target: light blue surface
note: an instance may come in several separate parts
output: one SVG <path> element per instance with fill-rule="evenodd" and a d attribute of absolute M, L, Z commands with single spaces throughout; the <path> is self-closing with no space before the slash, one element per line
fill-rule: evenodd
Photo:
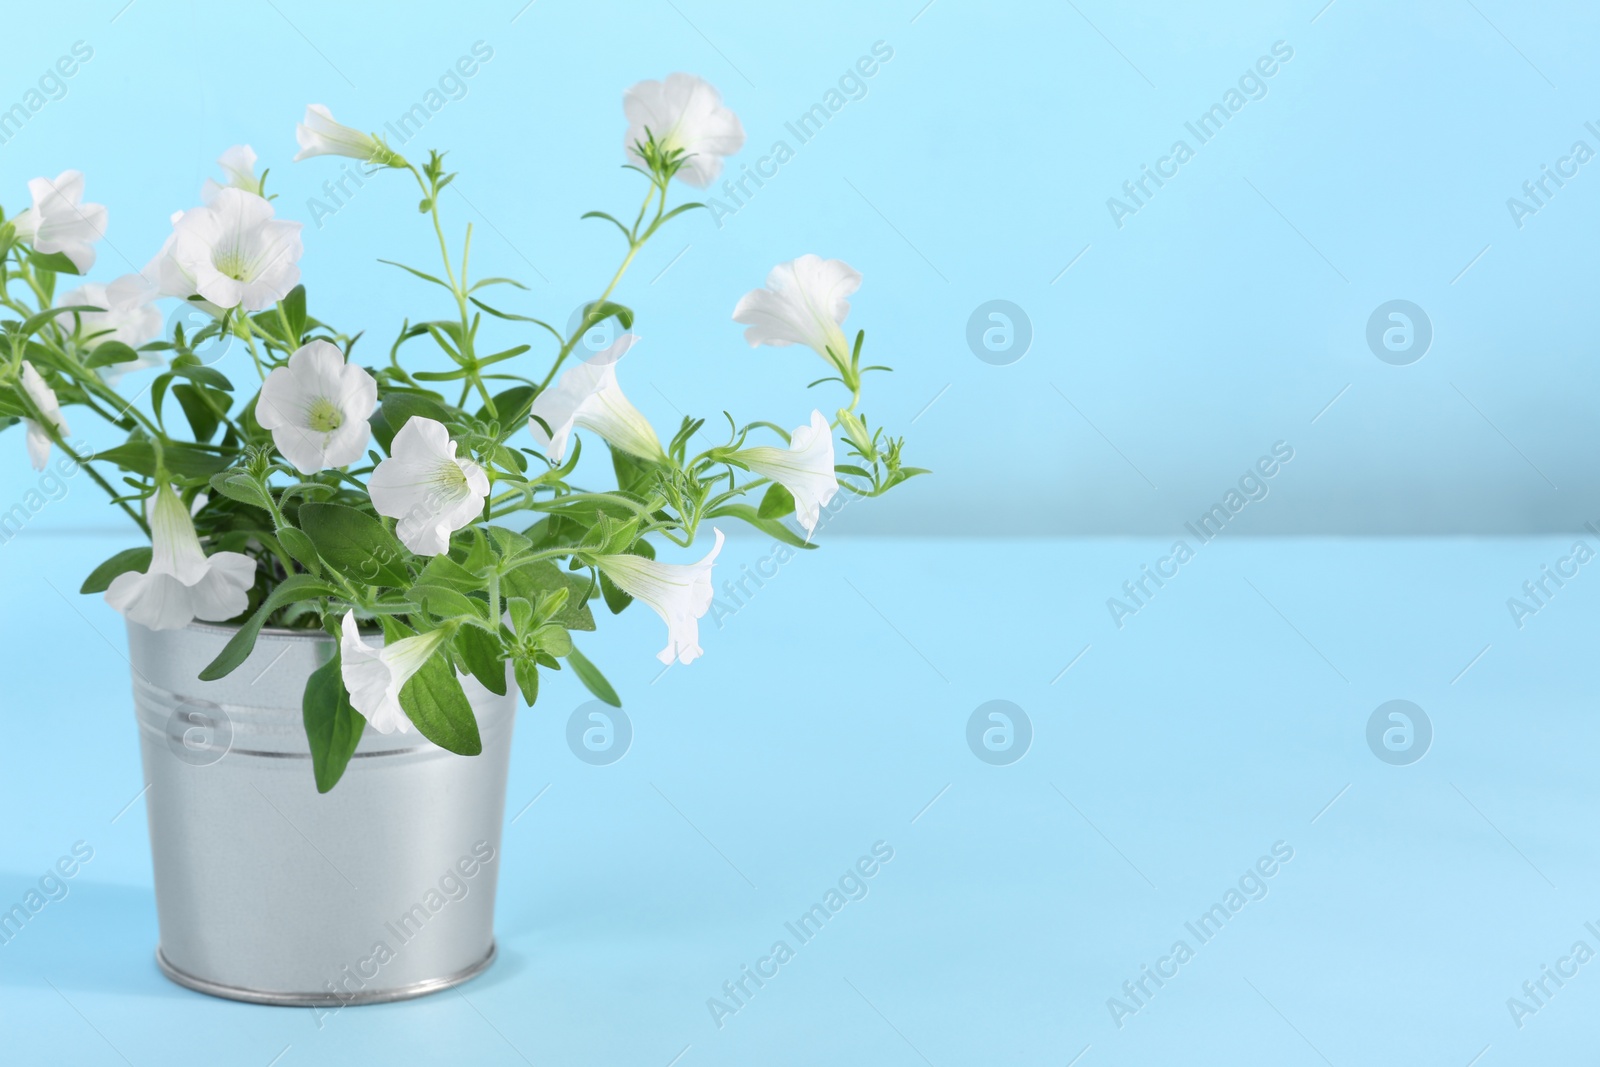
<path fill-rule="evenodd" d="M 1274 440 L 1320 442 L 1259 524 L 1262 532 L 1557 532 L 1577 527 L 1596 498 L 1591 240 L 1600 216 L 1600 180 L 1587 165 L 1518 229 L 1506 202 L 1583 139 L 1595 150 L 1597 12 L 1587 5 L 1435 0 L 1397 5 L 1359 0 L 1142 5 L 820 0 L 803 4 L 502 2 L 335 4 L 288 0 L 234 7 L 100 0 L 95 5 L 32 5 L 14 13 L 0 102 L 23 98 L 31 78 L 81 38 L 96 56 L 0 150 L 0 201 L 11 207 L 30 177 L 76 166 L 112 213 L 106 276 L 144 264 L 227 145 L 246 140 L 263 155 L 284 216 L 312 222 L 308 200 L 341 171 L 332 159 L 291 165 L 294 124 L 312 100 L 362 128 L 396 120 L 480 39 L 495 54 L 403 149 L 449 148 L 463 175 L 447 205 L 452 224 L 477 223 L 479 268 L 521 277 L 535 288 L 507 304 L 560 321 L 599 290 L 620 256 L 606 223 L 578 220 L 585 210 L 631 211 L 638 179 L 621 171 L 622 90 L 641 79 L 689 69 L 716 83 L 750 135 L 733 173 L 787 139 L 796 156 L 729 218 L 697 212 L 651 245 L 618 295 L 638 310 L 643 343 L 624 369 L 624 386 L 655 421 L 676 424 L 679 410 L 798 422 L 834 395 L 803 391 L 819 365 L 806 352 L 746 349 L 730 311 L 776 262 L 810 251 L 848 260 L 866 276 L 849 324 L 868 330 L 868 356 L 898 369 L 873 384 L 866 411 L 911 438 L 912 456 L 944 475 L 849 516 L 846 529 L 895 533 L 1167 533 L 1212 500 Z M 423 290 L 375 257 L 432 263 L 431 232 L 411 212 L 416 190 L 389 174 L 306 234 L 311 305 L 385 347 Z M 1364 340 L 1369 315 L 1393 298 L 1417 302 L 1434 325 L 1431 350 L 1410 367 L 1380 362 Z M 965 341 L 969 315 L 996 297 L 1021 305 L 1033 325 L 1031 351 L 1009 367 L 980 362 Z M 804 145 L 785 130 L 880 40 L 894 56 Z M 1185 130 L 1280 41 L 1294 53 L 1205 145 Z M 1119 230 L 1106 203 L 1182 137 L 1196 155 Z M 17 465 L 1 464 L 0 502 L 21 494 Z M 75 499 L 60 522 L 99 515 Z"/>
<path fill-rule="evenodd" d="M 0 954 L 0 1012 L 11 1062 L 176 1064 L 503 1063 L 753 1064 L 975 1064 L 1067 1064 L 1169 1063 L 1422 1064 L 1478 1065 L 1577 1063 L 1593 1048 L 1600 982 L 1592 962 L 1519 1031 L 1505 1002 L 1599 926 L 1592 659 L 1598 587 L 1584 569 L 1518 631 L 1505 600 L 1569 550 L 1570 539 L 1357 541 L 1218 539 L 1118 631 L 1103 604 L 1166 540 L 984 542 L 841 540 L 787 564 L 719 629 L 707 619 L 704 659 L 656 678 L 660 622 L 635 610 L 589 644 L 617 682 L 636 732 L 629 752 L 610 767 L 581 763 L 564 744 L 566 718 L 587 697 L 568 677 L 553 678 L 517 726 L 500 885 L 500 963 L 461 993 L 340 1013 L 318 1029 L 312 1012 L 220 1003 L 170 985 L 154 968 L 155 922 L 141 784 L 120 620 L 95 598 L 61 599 L 44 580 L 104 553 L 110 543 L 25 536 L 7 547 L 2 592 L 30 613 L 6 612 L 11 724 L 0 794 L 8 818 L 0 901 L 12 902 L 78 839 L 93 845 L 96 858 Z M 717 1028 L 706 1005 L 880 839 L 895 856 L 742 1010 Z M 1195 958 L 1120 1030 L 1106 1006 L 1279 840 L 1295 855 Z M 1431 750 L 1409 767 L 1380 762 L 1364 739 L 1368 716 L 1389 699 L 1413 700 L 1433 723 Z M 997 698 L 1023 707 L 1036 734 L 1020 762 L 996 767 L 976 759 L 964 736 L 973 709 Z M 739 539 L 724 552 L 734 571 L 769 554 L 767 544 Z"/>

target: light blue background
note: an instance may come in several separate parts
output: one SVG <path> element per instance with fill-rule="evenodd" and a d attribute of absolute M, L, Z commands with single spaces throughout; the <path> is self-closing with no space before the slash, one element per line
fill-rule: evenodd
<path fill-rule="evenodd" d="M 16 12 L 0 104 L 81 38 L 96 58 L 0 152 L 0 199 L 11 209 L 27 178 L 77 166 L 113 215 L 102 279 L 146 262 L 227 145 L 248 140 L 271 166 L 282 213 L 299 219 L 336 161 L 291 165 L 294 123 L 311 100 L 358 126 L 394 119 L 480 38 L 496 55 L 414 144 L 447 146 L 463 174 L 449 217 L 478 224 L 477 268 L 530 282 L 509 307 L 561 320 L 609 278 L 618 250 L 587 209 L 628 210 L 639 190 L 620 163 L 623 88 L 682 68 L 716 82 L 761 151 L 880 39 L 895 58 L 724 228 L 697 214 L 651 245 L 620 292 L 645 339 L 624 365 L 625 387 L 660 425 L 687 411 L 802 421 L 815 356 L 745 347 L 730 310 L 775 262 L 809 251 L 846 259 L 866 275 L 850 321 L 894 372 L 866 402 L 936 474 L 830 522 L 823 551 L 799 558 L 723 626 L 705 622 L 707 657 L 654 683 L 660 622 L 634 610 L 584 644 L 619 685 L 637 734 L 627 757 L 603 769 L 573 759 L 561 730 L 584 693 L 562 676 L 519 721 L 508 812 L 550 789 L 507 828 L 498 928 L 504 959 L 461 993 L 342 1014 L 318 1032 L 309 1014 L 226 1004 L 176 989 L 154 970 L 155 917 L 121 619 L 73 589 L 84 570 L 127 542 L 83 483 L 0 551 L 8 717 L 0 903 L 13 901 L 78 838 L 97 858 L 0 956 L 0 1023 L 21 1062 L 267 1064 L 394 1062 L 1033 1064 L 1554 1064 L 1593 1053 L 1599 982 L 1592 963 L 1520 1031 L 1504 1002 L 1600 920 L 1594 775 L 1594 594 L 1580 576 L 1519 630 L 1505 605 L 1600 512 L 1593 469 L 1592 163 L 1519 231 L 1504 203 L 1596 120 L 1594 11 L 1483 0 L 1403 4 L 1056 5 L 603 3 L 315 5 L 298 0 L 212 5 L 119 1 Z M 426 292 L 373 259 L 432 260 L 413 190 L 390 176 L 306 236 L 311 306 L 382 347 Z M 750 1008 L 716 1030 L 704 1002 L 878 838 L 898 857 Z M 1119 1031 L 1104 1004 L 1279 838 L 1297 856 L 1154 1003 Z M 1296 449 L 1271 489 L 1120 630 L 1104 605 L 1279 439 Z M 1119 231 L 1104 204 L 1280 39 L 1295 58 Z M 1426 758 L 1405 768 L 1376 760 L 1363 735 L 1374 707 L 1400 697 L 1426 708 L 1436 734 Z M 1436 332 L 1429 354 L 1405 368 L 1380 362 L 1363 338 L 1373 308 L 1398 297 L 1424 306 Z M 1034 722 L 1033 748 L 1009 768 L 975 760 L 964 737 L 974 707 L 1015 700 Z M 972 309 L 1000 297 L 1032 319 L 1033 348 L 1009 367 L 980 362 L 964 340 Z M 0 447 L 0 505 L 33 486 L 16 431 Z M 1237 533 L 1518 534 L 1492 539 L 1236 538 Z M 771 550 L 743 537 L 724 556 L 732 574 Z"/>
<path fill-rule="evenodd" d="M 658 424 L 676 424 L 680 411 L 801 422 L 813 402 L 831 409 L 837 394 L 803 389 L 821 364 L 802 350 L 747 349 L 730 311 L 775 262 L 809 251 L 849 261 L 866 276 L 848 324 L 868 330 L 868 356 L 897 370 L 872 382 L 866 412 L 910 439 L 910 456 L 941 474 L 843 519 L 841 530 L 915 534 L 1169 533 L 1213 502 L 1277 439 L 1299 449 L 1298 463 L 1241 525 L 1254 532 L 1497 533 L 1573 529 L 1596 512 L 1590 247 L 1599 199 L 1587 167 L 1519 231 L 1505 201 L 1590 133 L 1596 13 L 1581 6 L 1437 2 L 1189 5 L 895 4 L 533 3 L 455 5 L 255 3 L 234 10 L 138 0 L 127 8 L 28 8 L 0 96 L 8 103 L 77 39 L 92 44 L 96 57 L 0 151 L 0 198 L 12 206 L 28 177 L 76 166 L 112 215 L 104 278 L 146 262 L 227 145 L 248 141 L 263 155 L 284 216 L 312 221 L 306 200 L 339 171 L 335 159 L 292 164 L 294 123 L 311 100 L 363 128 L 399 118 L 479 39 L 495 56 L 404 150 L 444 147 L 464 174 L 447 204 L 452 224 L 477 223 L 477 269 L 520 276 L 533 292 L 495 291 L 503 303 L 559 322 L 605 283 L 620 254 L 606 223 L 579 221 L 584 210 L 632 211 L 640 182 L 621 168 L 621 91 L 639 79 L 689 69 L 716 83 L 750 135 L 734 169 L 787 139 L 797 155 L 724 226 L 699 212 L 657 237 L 620 290 L 645 338 L 622 375 L 633 398 Z M 385 348 L 403 317 L 444 311 L 419 284 L 372 262 L 379 256 L 431 265 L 430 235 L 404 176 L 387 174 L 305 237 L 311 306 Z M 1278 40 L 1295 54 L 1143 210 L 1117 229 L 1105 202 L 1159 157 Z M 1431 351 L 1411 367 L 1381 363 L 1364 343 L 1368 315 L 1396 297 L 1421 304 L 1435 327 Z M 969 314 L 996 297 L 1024 307 L 1035 335 L 1026 357 L 1007 367 L 980 362 L 964 340 Z M 785 129 L 879 40 L 895 55 L 811 142 L 799 146 Z M 93 521 L 101 512 L 85 499 L 59 509 L 59 522 Z M 6 501 L 27 486 L 5 465 Z"/>

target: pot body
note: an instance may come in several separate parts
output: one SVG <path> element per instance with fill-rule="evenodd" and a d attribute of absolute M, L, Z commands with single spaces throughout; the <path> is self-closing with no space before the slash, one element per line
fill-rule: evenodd
<path fill-rule="evenodd" d="M 481 972 L 494 960 L 493 915 L 516 691 L 497 697 L 469 679 L 463 682 L 477 716 L 484 751 L 474 758 L 439 749 L 415 731 L 385 735 L 368 728 L 339 785 L 326 795 L 316 792 L 300 704 L 308 675 L 332 656 L 333 640 L 324 634 L 263 630 L 248 661 L 220 681 L 198 681 L 198 674 L 224 647 L 234 630 L 197 623 L 181 630 L 153 631 L 129 622 L 129 646 L 140 735 L 160 931 L 159 964 L 171 979 L 202 992 L 264 1004 L 337 1005 L 402 999 L 450 987 Z"/>

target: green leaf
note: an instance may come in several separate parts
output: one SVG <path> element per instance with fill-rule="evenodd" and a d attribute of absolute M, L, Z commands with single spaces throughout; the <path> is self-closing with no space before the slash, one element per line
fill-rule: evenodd
<path fill-rule="evenodd" d="M 29 257 L 35 268 L 63 274 L 76 275 L 81 274 L 75 263 L 64 253 L 42 253 L 30 250 Z"/>
<path fill-rule="evenodd" d="M 499 572 L 499 560 L 490 545 L 487 537 L 480 528 L 474 526 L 467 529 L 464 535 L 468 541 L 462 564 L 464 568 L 486 582 L 487 577 L 491 570 Z"/>
<path fill-rule="evenodd" d="M 531 349 L 531 345 L 521 344 L 478 359 L 478 367 L 485 367 L 514 358 L 525 353 Z"/>
<path fill-rule="evenodd" d="M 306 503 L 299 508 L 299 522 L 323 561 L 343 575 L 363 584 L 404 588 L 411 585 L 413 579 L 403 563 L 409 553 L 378 519 L 352 507 L 330 503 Z"/>
<path fill-rule="evenodd" d="M 514 558 L 531 550 L 531 541 L 521 534 L 501 526 L 489 526 L 487 530 L 489 537 L 503 558 Z"/>
<path fill-rule="evenodd" d="M 761 500 L 757 510 L 759 517 L 766 519 L 776 519 L 794 513 L 796 504 L 790 491 L 781 484 L 775 482 L 769 488 Z"/>
<path fill-rule="evenodd" d="M 95 368 L 120 363 L 136 361 L 139 357 L 134 349 L 122 342 L 111 340 L 100 341 L 84 361 L 85 368 Z"/>
<path fill-rule="evenodd" d="M 409 596 L 422 605 L 431 613 L 442 618 L 469 616 L 481 620 L 485 614 L 483 603 L 468 596 L 456 589 L 446 585 L 416 584 L 409 589 Z"/>
<path fill-rule="evenodd" d="M 411 721 L 425 737 L 440 747 L 461 755 L 476 755 L 482 752 L 482 742 L 472 708 L 442 647 L 408 680 L 399 693 L 399 702 Z"/>
<path fill-rule="evenodd" d="M 533 386 L 519 385 L 507 389 L 493 396 L 494 408 L 498 414 L 497 419 L 503 427 L 522 423 L 538 391 Z M 488 421 L 490 417 L 485 407 L 479 411 L 476 416 L 479 420 Z"/>
<path fill-rule="evenodd" d="M 617 317 L 624 330 L 631 329 L 634 319 L 633 310 L 625 306 L 610 300 L 585 304 L 584 311 L 585 316 L 582 329 L 582 333 L 613 316 Z"/>
<path fill-rule="evenodd" d="M 269 594 L 214 660 L 200 672 L 199 679 L 209 681 L 220 679 L 233 671 L 249 657 L 261 629 L 272 614 L 284 605 L 337 594 L 332 586 L 308 575 L 295 575 L 288 578 Z"/>
<path fill-rule="evenodd" d="M 567 659 L 582 683 L 595 697 L 612 706 L 620 708 L 622 704 L 616 692 L 598 669 L 574 647 L 568 654 Z"/>
<path fill-rule="evenodd" d="M 764 518 L 758 513 L 757 509 L 747 504 L 734 503 L 724 505 L 709 513 L 706 518 L 727 517 L 737 518 L 783 542 L 796 547 L 811 549 L 816 547 L 797 534 L 786 525 L 774 519 Z"/>
<path fill-rule="evenodd" d="M 218 416 L 207 403 L 202 392 L 203 387 L 186 383 L 174 385 L 171 392 L 177 398 L 194 435 L 196 443 L 207 443 L 214 435 L 220 423 Z"/>
<path fill-rule="evenodd" d="M 285 524 L 277 530 L 276 534 L 281 544 L 291 557 L 313 574 L 320 576 L 322 572 L 321 561 L 311 540 L 302 530 Z"/>
<path fill-rule="evenodd" d="M 506 607 L 511 619 L 512 630 L 516 635 L 520 636 L 526 633 L 531 625 L 534 615 L 533 605 L 526 598 L 516 597 L 506 598 Z"/>
<path fill-rule="evenodd" d="M 210 484 L 213 491 L 227 498 L 270 512 L 271 508 L 259 484 L 248 475 L 236 473 L 224 472 L 211 478 Z"/>
<path fill-rule="evenodd" d="M 60 307 L 49 307 L 28 317 L 18 329 L 23 338 L 30 337 L 48 323 L 75 312 L 97 311 L 102 310 L 92 305 L 71 305 Z"/>
<path fill-rule="evenodd" d="M 530 659 L 519 659 L 513 662 L 513 670 L 517 685 L 525 702 L 531 707 L 535 704 L 538 694 L 538 677 L 536 663 Z"/>
<path fill-rule="evenodd" d="M 305 286 L 297 284 L 283 299 L 281 303 L 292 335 L 290 340 L 296 348 L 305 331 L 307 318 Z"/>
<path fill-rule="evenodd" d="M 508 321 L 526 322 L 546 329 L 560 341 L 565 340 L 554 327 L 539 319 L 501 310 L 487 304 L 475 297 L 468 297 L 469 301 L 477 307 L 495 317 Z"/>
<path fill-rule="evenodd" d="M 655 477 L 654 468 L 650 463 L 613 446 L 608 446 L 611 453 L 614 471 L 619 490 L 640 495 L 653 483 Z"/>
<path fill-rule="evenodd" d="M 705 204 L 698 202 L 686 202 L 667 212 L 652 225 L 652 231 L 678 215 L 687 211 L 704 208 Z"/>
<path fill-rule="evenodd" d="M 507 674 L 500 641 L 492 634 L 476 626 L 464 625 L 457 629 L 454 640 L 455 650 L 471 675 L 486 688 L 497 695 L 505 695 L 507 691 Z"/>
<path fill-rule="evenodd" d="M 445 282 L 429 274 L 395 261 L 380 258 L 379 262 L 398 267 L 417 277 L 447 289 L 451 288 Z M 421 210 L 425 213 L 428 209 L 425 205 Z"/>
<path fill-rule="evenodd" d="M 175 362 L 170 368 L 171 373 L 188 378 L 196 382 L 227 392 L 233 391 L 233 386 L 229 379 L 220 372 L 209 366 L 187 363 Z"/>
<path fill-rule="evenodd" d="M 388 421 L 381 407 L 369 417 L 368 422 L 373 438 L 386 455 L 392 447 L 392 440 L 397 430 Z"/>
<path fill-rule="evenodd" d="M 389 429 L 387 439 L 380 440 L 380 444 L 388 451 L 392 443 L 392 437 L 399 432 L 412 417 L 421 417 L 444 423 L 451 421 L 451 415 L 438 401 L 419 393 L 390 393 L 385 396 L 380 412 Z"/>
<path fill-rule="evenodd" d="M 626 239 L 632 242 L 633 236 L 631 231 L 612 215 L 602 211 L 591 211 L 583 214 L 580 219 L 599 218 L 610 222 L 617 227 Z"/>
<path fill-rule="evenodd" d="M 80 594 L 90 594 L 104 592 L 109 586 L 114 578 L 124 573 L 132 571 L 144 572 L 148 570 L 152 556 L 152 550 L 149 546 L 124 550 L 117 553 L 99 565 L 86 577 L 79 590 Z"/>
<path fill-rule="evenodd" d="M 557 657 L 567 657 L 573 652 L 573 646 L 570 636 L 566 630 L 558 624 L 546 624 L 536 632 L 535 637 L 541 650 Z"/>
<path fill-rule="evenodd" d="M 600 581 L 601 592 L 608 609 L 614 614 L 619 614 L 633 602 L 634 598 L 619 587 L 602 571 Z"/>
<path fill-rule="evenodd" d="M 462 593 L 469 593 L 479 591 L 485 588 L 484 580 L 447 555 L 440 555 L 432 558 L 424 567 L 421 573 L 421 582 L 444 586 Z"/>
<path fill-rule="evenodd" d="M 469 293 L 488 286 L 499 284 L 506 284 L 525 291 L 529 290 L 528 286 L 511 278 L 495 276 L 481 279 L 472 285 L 468 291 Z"/>
<path fill-rule="evenodd" d="M 538 561 L 515 568 L 501 578 L 501 587 L 504 597 L 520 597 L 536 603 L 539 593 L 567 589 L 570 596 L 555 620 L 569 630 L 593 631 L 596 627 L 593 616 L 585 601 L 590 591 L 590 582 L 587 577 L 565 572 L 549 561 Z"/>
<path fill-rule="evenodd" d="M 231 459 L 179 442 L 165 444 L 163 451 L 165 466 L 169 474 L 186 479 L 208 479 L 231 465 Z M 93 459 L 110 463 L 129 471 L 149 477 L 156 477 L 155 453 L 149 441 L 132 441 L 99 453 Z"/>
<path fill-rule="evenodd" d="M 304 692 L 302 704 L 303 721 L 312 756 L 315 782 L 319 793 L 328 793 L 341 778 L 362 736 L 367 721 L 352 707 L 341 676 L 341 660 L 339 650 L 336 644 L 332 658 L 309 675 Z"/>

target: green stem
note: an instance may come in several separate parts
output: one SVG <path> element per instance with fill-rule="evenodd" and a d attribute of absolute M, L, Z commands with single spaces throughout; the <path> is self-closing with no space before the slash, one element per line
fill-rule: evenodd
<path fill-rule="evenodd" d="M 611 280 L 594 304 L 602 303 L 609 299 L 640 250 L 655 230 L 654 223 L 642 236 L 638 236 L 638 228 L 651 204 L 659 192 L 661 200 L 655 216 L 658 223 L 665 207 L 666 193 L 664 185 L 653 182 L 641 207 L 633 229 L 629 236 L 629 250 Z M 544 391 L 549 385 L 585 330 L 587 323 L 580 321 L 577 330 L 565 341 L 548 373 L 540 384 L 539 391 Z"/>

